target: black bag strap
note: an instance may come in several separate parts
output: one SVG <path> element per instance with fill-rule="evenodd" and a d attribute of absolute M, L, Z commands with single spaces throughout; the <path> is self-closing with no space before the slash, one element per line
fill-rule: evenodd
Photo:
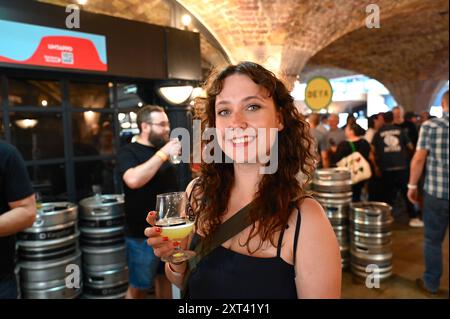
<path fill-rule="evenodd" d="M 197 265 L 201 260 L 203 258 L 223 243 L 251 225 L 251 220 L 247 217 L 251 208 L 252 202 L 242 208 L 234 215 L 223 223 L 224 224 L 219 225 L 209 245 L 205 245 L 203 241 L 199 241 L 194 250 L 196 254 L 188 263 L 188 268 L 185 274 L 182 291 L 181 292 L 182 298 L 185 298 L 187 291 L 188 281 L 191 273 L 196 269 Z"/>

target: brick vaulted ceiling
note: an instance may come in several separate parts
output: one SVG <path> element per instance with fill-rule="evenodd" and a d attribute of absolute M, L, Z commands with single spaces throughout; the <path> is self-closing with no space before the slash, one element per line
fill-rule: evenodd
<path fill-rule="evenodd" d="M 222 47 L 221 52 L 204 37 L 200 38 L 203 59 L 212 65 L 220 65 L 229 60 L 233 62 L 250 60 L 264 64 L 274 71 L 285 76 L 292 83 L 305 67 L 335 67 L 365 74 L 382 82 L 391 90 L 397 100 L 408 109 L 419 109 L 426 104 L 443 80 L 448 80 L 448 0 L 176 0 L 178 4 L 185 8 L 212 34 Z M 162 25 L 171 25 L 173 16 L 171 12 L 175 0 L 89 0 L 84 10 Z M 369 15 L 365 10 L 370 3 L 378 5 L 380 12 L 380 28 L 368 29 L 365 21 Z M 42 1 L 63 5 L 75 1 L 51 0 Z"/>

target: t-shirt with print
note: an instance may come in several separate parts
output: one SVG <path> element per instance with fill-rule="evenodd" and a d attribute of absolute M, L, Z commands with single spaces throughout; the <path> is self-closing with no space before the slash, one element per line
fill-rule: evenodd
<path fill-rule="evenodd" d="M 127 236 L 135 238 L 145 238 L 144 229 L 149 226 L 146 221 L 147 214 L 151 210 L 155 210 L 156 206 L 156 196 L 162 193 L 178 191 L 178 184 L 176 170 L 175 166 L 168 161 L 161 165 L 154 177 L 146 184 L 140 188 L 136 189 L 130 189 L 123 181 L 123 175 L 129 169 L 142 164 L 152 157 L 157 152 L 156 148 L 137 143 L 131 143 L 121 148 L 118 153 L 118 170 L 123 184 L 125 199 L 125 214 L 126 226 L 125 231 Z"/>
<path fill-rule="evenodd" d="M 408 165 L 408 150 L 407 146 L 410 142 L 404 130 L 396 125 L 388 124 L 378 130 L 373 139 L 372 144 L 375 149 L 375 157 L 378 167 L 383 171 L 390 171 L 407 169 Z"/>
<path fill-rule="evenodd" d="M 28 197 L 34 193 L 23 159 L 18 150 L 13 146 L 4 142 L 0 141 L 0 215 L 1 215 L 10 210 L 9 203 L 17 201 Z M 15 243 L 15 235 L 9 235 L 11 236 L 0 237 L 0 281 L 4 278 L 8 276 L 14 275 Z"/>

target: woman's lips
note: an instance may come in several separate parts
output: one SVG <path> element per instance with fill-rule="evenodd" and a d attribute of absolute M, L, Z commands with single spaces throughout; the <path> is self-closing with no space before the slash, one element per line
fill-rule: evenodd
<path fill-rule="evenodd" d="M 245 136 L 243 137 L 237 137 L 233 138 L 230 140 L 233 145 L 233 146 L 237 147 L 242 146 L 246 146 L 250 143 L 254 141 L 256 137 L 254 136 Z"/>

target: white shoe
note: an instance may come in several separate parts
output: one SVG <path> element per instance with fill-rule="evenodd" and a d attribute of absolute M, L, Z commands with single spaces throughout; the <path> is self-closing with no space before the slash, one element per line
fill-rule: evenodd
<path fill-rule="evenodd" d="M 411 220 L 410 218 L 409 225 L 411 227 L 424 227 L 424 222 L 417 218 L 412 218 Z"/>

